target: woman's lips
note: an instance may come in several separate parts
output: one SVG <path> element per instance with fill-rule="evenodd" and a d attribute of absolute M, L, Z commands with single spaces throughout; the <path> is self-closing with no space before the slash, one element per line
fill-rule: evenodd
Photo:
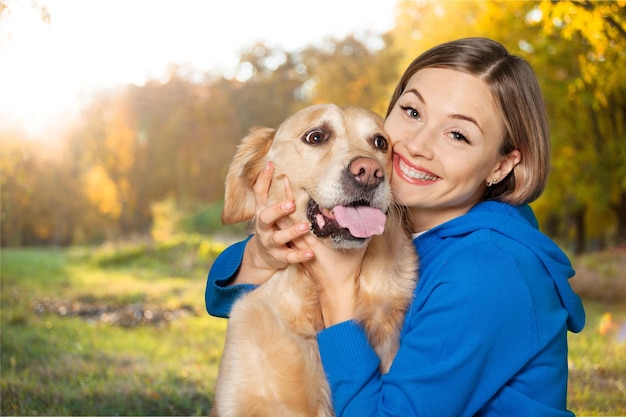
<path fill-rule="evenodd" d="M 441 179 L 441 178 L 432 173 L 420 168 L 419 169 L 409 163 L 398 154 L 394 154 L 394 167 L 397 173 L 408 182 L 416 184 L 431 184 Z"/>

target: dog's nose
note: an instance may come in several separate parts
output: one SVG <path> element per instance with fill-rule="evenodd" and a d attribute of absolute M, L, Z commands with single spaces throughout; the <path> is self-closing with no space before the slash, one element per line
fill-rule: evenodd
<path fill-rule="evenodd" d="M 364 157 L 360 157 L 352 161 L 349 166 L 350 173 L 352 174 L 358 183 L 365 187 L 376 187 L 384 178 L 384 171 L 381 165 L 373 159 Z"/>

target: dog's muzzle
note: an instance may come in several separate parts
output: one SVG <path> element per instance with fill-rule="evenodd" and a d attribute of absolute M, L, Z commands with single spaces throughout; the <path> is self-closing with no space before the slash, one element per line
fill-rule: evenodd
<path fill-rule="evenodd" d="M 366 205 L 355 203 L 354 205 L 342 206 L 337 206 L 330 210 L 320 207 L 312 198 L 307 205 L 307 217 L 311 224 L 311 230 L 318 238 L 331 237 L 336 240 L 364 240 L 374 235 L 380 235 L 384 230 L 386 215 L 380 210 Z"/>

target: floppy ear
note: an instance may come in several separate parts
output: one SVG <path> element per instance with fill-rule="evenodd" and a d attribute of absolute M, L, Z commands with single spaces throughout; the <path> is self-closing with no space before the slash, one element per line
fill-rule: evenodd
<path fill-rule="evenodd" d="M 260 127 L 254 127 L 242 141 L 229 168 L 226 178 L 225 187 L 224 207 L 222 213 L 222 224 L 234 224 L 252 219 L 255 213 L 255 204 L 253 186 L 259 173 L 263 168 L 266 162 L 266 157 L 274 137 L 275 129 Z"/>

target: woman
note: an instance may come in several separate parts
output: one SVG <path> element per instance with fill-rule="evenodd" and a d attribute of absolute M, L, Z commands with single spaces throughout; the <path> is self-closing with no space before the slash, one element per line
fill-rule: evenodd
<path fill-rule="evenodd" d="M 319 284 L 326 329 L 318 334 L 318 343 L 338 416 L 394 415 L 399 416 L 566 416 L 567 366 L 567 330 L 581 331 L 585 318 L 581 301 L 567 282 L 574 273 L 566 256 L 551 240 L 538 231 L 536 220 L 528 204 L 543 192 L 549 169 L 549 137 L 544 103 L 535 75 L 525 60 L 509 54 L 501 44 L 484 38 L 467 38 L 436 46 L 415 59 L 402 76 L 389 105 L 384 128 L 393 140 L 394 164 L 392 184 L 397 202 L 408 207 L 420 261 L 419 281 L 402 330 L 400 348 L 388 374 L 380 375 L 377 358 L 362 329 L 351 320 L 358 261 L 329 250 L 309 235 L 306 223 L 278 229 L 294 208 L 290 200 L 266 207 L 266 194 L 271 175 L 271 165 L 260 175 L 256 185 L 257 205 L 256 235 L 229 248 L 217 259 L 209 275 L 206 295 L 207 309 L 212 315 L 226 316 L 237 295 L 263 282 L 277 269 L 294 262 L 302 262 Z"/>

